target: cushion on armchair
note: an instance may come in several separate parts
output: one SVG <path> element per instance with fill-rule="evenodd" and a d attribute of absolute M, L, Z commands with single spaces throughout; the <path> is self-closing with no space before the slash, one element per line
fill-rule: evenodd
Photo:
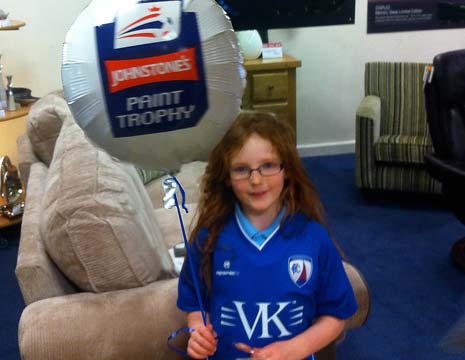
<path fill-rule="evenodd" d="M 154 218 L 154 211 L 141 180 L 133 166 L 116 161 L 105 152 L 92 145 L 71 117 L 66 117 L 55 147 L 54 156 L 50 166 L 42 207 L 41 232 L 48 253 L 63 273 L 82 290 L 98 292 L 131 288 L 145 285 L 159 279 L 169 277 L 173 272 L 173 264 Z"/>
<path fill-rule="evenodd" d="M 38 100 L 31 108 L 27 122 L 26 130 L 35 155 L 48 166 L 52 159 L 56 140 L 60 131 L 64 117 L 71 117 L 67 104 L 62 95 L 62 91 L 57 91 L 49 94 Z"/>
<path fill-rule="evenodd" d="M 387 163 L 410 164 L 424 164 L 424 155 L 432 152 L 432 144 L 430 136 L 389 135 L 379 136 L 377 141 L 374 145 L 375 157 L 376 161 Z"/>

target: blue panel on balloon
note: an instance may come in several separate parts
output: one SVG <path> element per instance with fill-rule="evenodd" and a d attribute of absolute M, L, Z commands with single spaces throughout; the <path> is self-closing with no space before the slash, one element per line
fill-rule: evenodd
<path fill-rule="evenodd" d="M 98 53 L 98 58 L 106 108 L 114 137 L 126 137 L 179 130 L 196 126 L 208 109 L 208 100 L 198 27 L 195 14 L 181 11 L 181 1 L 164 1 L 160 2 L 141 2 L 126 9 L 121 9 L 116 15 L 114 22 L 95 27 Z"/>

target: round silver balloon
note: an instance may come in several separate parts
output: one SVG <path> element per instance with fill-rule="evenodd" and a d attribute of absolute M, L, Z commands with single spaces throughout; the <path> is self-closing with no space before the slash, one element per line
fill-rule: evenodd
<path fill-rule="evenodd" d="M 205 160 L 209 152 L 239 113 L 246 75 L 240 50 L 231 22 L 221 7 L 211 0 L 178 1 L 174 0 L 147 2 L 131 0 L 94 0 L 85 8 L 68 31 L 63 48 L 62 79 L 65 96 L 77 123 L 94 143 L 121 160 L 149 168 L 178 169 L 181 164 L 196 160 Z"/>

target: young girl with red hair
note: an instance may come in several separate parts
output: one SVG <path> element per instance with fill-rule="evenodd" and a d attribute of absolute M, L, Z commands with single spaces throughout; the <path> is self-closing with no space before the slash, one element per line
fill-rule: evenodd
<path fill-rule="evenodd" d="M 251 358 L 271 360 L 313 359 L 313 355 L 338 337 L 344 328 L 345 320 L 355 313 L 357 306 L 351 286 L 344 271 L 340 254 L 325 230 L 323 208 L 316 190 L 310 181 L 296 150 L 294 133 L 290 126 L 276 118 L 273 114 L 253 111 L 243 111 L 211 153 L 201 187 L 201 194 L 194 227 L 190 236 L 190 249 L 196 274 L 191 274 L 188 265 L 184 266 L 180 276 L 177 306 L 187 313 L 187 324 L 192 330 L 188 343 L 188 353 L 191 358 L 230 360 L 244 357 L 244 350 Z M 205 326 L 193 283 L 193 275 L 200 280 L 201 297 L 207 314 L 207 325 Z"/>

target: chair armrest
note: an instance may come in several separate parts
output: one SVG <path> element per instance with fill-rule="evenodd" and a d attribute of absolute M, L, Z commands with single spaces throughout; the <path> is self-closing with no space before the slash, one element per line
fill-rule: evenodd
<path fill-rule="evenodd" d="M 24 187 L 27 188 L 27 183 L 29 178 L 30 170 L 32 164 L 40 161 L 36 156 L 33 151 L 32 145 L 27 135 L 23 134 L 17 138 L 16 142 L 17 146 L 18 160 L 18 167 L 21 179 Z"/>
<path fill-rule="evenodd" d="M 39 229 L 39 224 L 42 198 L 48 170 L 44 163 L 39 162 L 32 164 L 28 190 L 26 197 L 26 202 L 22 220 L 20 240 L 17 262 L 15 273 L 26 305 L 42 299 L 77 292 L 69 281 L 65 278 L 46 253 Z"/>
<path fill-rule="evenodd" d="M 359 270 L 352 265 L 344 261 L 343 264 L 345 270 L 353 289 L 358 306 L 357 312 L 350 318 L 346 322 L 345 330 L 348 330 L 362 326 L 366 321 L 369 315 L 370 311 L 370 306 L 371 302 L 367 283 L 361 274 Z"/>
<path fill-rule="evenodd" d="M 360 272 L 352 265 L 345 261 L 343 261 L 343 265 L 353 290 L 357 303 L 358 307 L 356 312 L 353 316 L 346 320 L 344 330 L 333 343 L 338 344 L 344 341 L 347 331 L 361 326 L 366 322 L 370 312 L 371 303 L 370 296 L 367 284 Z M 335 352 L 328 351 L 329 356 L 323 358 L 325 359 L 332 360 L 336 360 Z"/>
<path fill-rule="evenodd" d="M 167 337 L 174 331 L 186 325 L 186 315 L 176 308 L 177 286 L 177 279 L 156 281 L 144 287 L 101 293 L 82 293 L 46 299 L 27 306 L 20 318 L 19 327 L 19 346 L 22 359 L 75 360 L 118 360 L 149 359 L 166 360 L 183 359 L 167 346 Z M 186 338 L 177 345 L 182 348 L 186 349 Z"/>
<path fill-rule="evenodd" d="M 364 98 L 359 105 L 356 111 L 356 118 L 363 118 L 370 119 L 373 123 L 373 144 L 380 135 L 381 108 L 381 100 L 378 96 L 369 95 Z"/>
<path fill-rule="evenodd" d="M 381 101 L 379 97 L 373 96 L 367 96 L 362 101 L 358 107 L 356 113 L 356 185 L 360 188 L 375 188 L 376 168 L 374 150 L 374 144 L 380 134 L 381 106 Z"/>

